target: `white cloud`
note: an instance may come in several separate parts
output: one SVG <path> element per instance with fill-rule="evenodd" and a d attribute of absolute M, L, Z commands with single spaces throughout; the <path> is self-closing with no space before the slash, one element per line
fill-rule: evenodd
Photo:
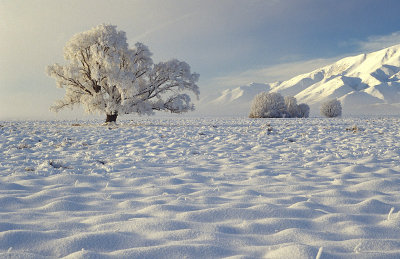
<path fill-rule="evenodd" d="M 359 45 L 361 51 L 370 52 L 375 51 L 395 45 L 400 44 L 400 31 L 398 31 L 392 33 L 388 35 L 370 36 L 367 40 L 367 41 L 362 42 L 358 42 L 357 45 Z"/>
<path fill-rule="evenodd" d="M 160 21 L 160 23 L 152 28 L 148 29 L 144 32 L 137 36 L 133 39 L 134 42 L 139 41 L 146 38 L 150 35 L 154 33 L 158 32 L 167 28 L 170 26 L 182 21 L 192 16 L 197 12 L 191 12 L 193 13 L 186 14 L 182 16 L 178 17 L 165 21 Z"/>

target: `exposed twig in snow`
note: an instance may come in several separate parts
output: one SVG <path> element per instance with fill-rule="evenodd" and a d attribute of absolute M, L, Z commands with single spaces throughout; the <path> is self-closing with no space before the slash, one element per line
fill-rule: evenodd
<path fill-rule="evenodd" d="M 107 164 L 106 163 L 105 161 L 97 160 L 95 161 L 103 165 Z"/>
<path fill-rule="evenodd" d="M 362 243 L 361 241 L 354 249 L 353 251 L 356 253 L 359 253 L 361 251 L 361 247 Z"/>
<path fill-rule="evenodd" d="M 291 138 L 285 138 L 284 140 L 292 143 L 295 142 L 295 139 Z"/>
<path fill-rule="evenodd" d="M 321 255 L 322 255 L 323 247 L 320 247 L 316 256 L 316 259 L 320 259 Z"/>
<path fill-rule="evenodd" d="M 62 168 L 63 169 L 72 169 L 71 167 L 64 165 L 60 162 L 58 161 L 50 160 L 49 163 L 49 165 L 56 169 Z"/>
<path fill-rule="evenodd" d="M 392 207 L 389 212 L 388 216 L 387 217 L 388 222 L 389 221 L 394 210 L 394 207 Z"/>
<path fill-rule="evenodd" d="M 327 214 L 328 214 L 330 213 L 322 209 L 315 209 L 315 211 L 317 211 Z"/>

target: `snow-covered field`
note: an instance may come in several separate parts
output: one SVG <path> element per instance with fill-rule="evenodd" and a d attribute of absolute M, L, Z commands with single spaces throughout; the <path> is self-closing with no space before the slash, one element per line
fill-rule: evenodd
<path fill-rule="evenodd" d="M 134 121 L 121 121 L 116 127 L 101 126 L 99 122 L 27 122 L 0 122 L 0 258 L 222 258 L 400 258 L 400 118 L 384 118 L 302 119 L 262 119 L 140 118 Z"/>

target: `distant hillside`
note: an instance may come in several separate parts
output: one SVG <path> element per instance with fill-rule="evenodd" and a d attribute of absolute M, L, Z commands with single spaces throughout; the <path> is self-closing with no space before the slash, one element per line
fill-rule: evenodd
<path fill-rule="evenodd" d="M 321 102 L 331 98 L 337 98 L 342 102 L 345 114 L 400 114 L 400 45 L 396 45 L 376 52 L 344 58 L 331 65 L 326 66 L 305 74 L 299 75 L 287 81 L 264 84 L 253 83 L 249 85 L 223 91 L 219 97 L 211 101 L 208 105 L 212 107 L 219 107 L 220 113 L 227 114 L 237 114 L 244 115 L 248 113 L 251 101 L 256 94 L 263 91 L 275 91 L 280 93 L 285 96 L 295 96 L 299 103 L 306 103 L 310 105 L 313 113 L 318 115 Z"/>

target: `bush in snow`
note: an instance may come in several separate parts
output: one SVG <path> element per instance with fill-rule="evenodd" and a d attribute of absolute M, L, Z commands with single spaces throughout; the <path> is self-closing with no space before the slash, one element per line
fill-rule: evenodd
<path fill-rule="evenodd" d="M 254 99 L 253 99 L 249 116 L 251 118 L 281 118 L 285 115 L 286 111 L 285 102 L 283 96 L 278 93 L 273 92 L 269 93 L 265 92 L 260 92 L 262 93 L 257 94 Z"/>
<path fill-rule="evenodd" d="M 332 117 L 336 117 L 341 116 L 342 112 L 341 102 L 336 99 L 332 99 L 327 101 L 322 104 L 321 109 L 320 111 L 323 116 L 331 118 Z"/>
<path fill-rule="evenodd" d="M 306 104 L 304 103 L 302 103 L 298 105 L 298 117 L 303 118 L 307 118 L 309 117 L 310 107 Z"/>
<path fill-rule="evenodd" d="M 286 117 L 293 118 L 299 117 L 299 109 L 298 107 L 296 98 L 291 96 L 286 96 L 284 97 L 286 112 Z"/>
<path fill-rule="evenodd" d="M 295 97 L 289 96 L 284 97 L 285 101 L 286 113 L 286 117 L 291 118 L 308 118 L 310 109 L 308 105 L 303 103 L 298 105 L 297 106 L 297 101 Z"/>
<path fill-rule="evenodd" d="M 305 118 L 309 116 L 310 107 L 306 104 L 297 105 L 297 101 L 295 97 L 283 97 L 278 93 L 269 93 L 263 92 L 255 96 L 252 103 L 251 110 L 249 116 L 251 118 L 283 118 L 281 117 L 294 118 L 296 117 L 301 118 Z"/>
<path fill-rule="evenodd" d="M 64 54 L 67 64 L 62 65 L 56 64 L 47 67 L 47 74 L 55 79 L 57 86 L 65 89 L 66 93 L 63 99 L 58 101 L 52 108 L 56 111 L 66 107 L 72 107 L 76 104 L 82 104 L 87 112 L 98 112 L 106 114 L 106 122 L 115 122 L 118 115 L 131 113 L 146 114 L 153 114 L 155 109 L 179 113 L 189 111 L 194 109 L 191 99 L 187 93 L 192 93 L 198 97 L 199 89 L 196 83 L 199 77 L 198 73 L 190 73 L 190 66 L 185 62 L 174 60 L 154 64 L 149 49 L 143 43 L 136 43 L 134 49 L 128 46 L 127 39 L 124 31 L 118 31 L 114 25 L 100 25 L 90 30 L 77 34 L 68 41 L 64 49 Z"/>

